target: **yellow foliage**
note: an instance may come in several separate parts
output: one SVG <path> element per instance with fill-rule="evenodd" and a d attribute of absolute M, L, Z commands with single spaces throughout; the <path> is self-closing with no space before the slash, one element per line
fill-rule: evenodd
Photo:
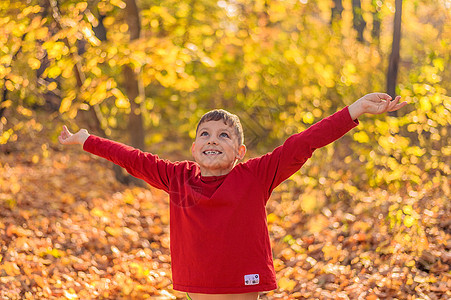
<path fill-rule="evenodd" d="M 313 233 L 318 233 L 320 232 L 329 225 L 329 221 L 328 218 L 322 215 L 316 215 L 309 219 L 308 224 L 309 231 Z"/>
<path fill-rule="evenodd" d="M 68 300 L 74 299 L 78 299 L 78 297 L 74 289 L 70 288 L 69 290 L 64 290 L 64 294 L 65 298 L 70 299 Z"/>
<path fill-rule="evenodd" d="M 35 70 L 39 68 L 41 64 L 39 60 L 33 57 L 30 57 L 28 60 L 28 64 L 31 68 Z"/>
<path fill-rule="evenodd" d="M 310 112 L 306 112 L 303 117 L 303 119 L 302 119 L 304 123 L 309 124 L 313 124 L 314 120 L 314 117 L 312 113 Z"/>
<path fill-rule="evenodd" d="M 101 210 L 100 209 L 95 207 L 95 208 L 92 209 L 90 213 L 91 213 L 91 215 L 99 217 L 101 217 L 105 216 L 105 212 Z"/>
<path fill-rule="evenodd" d="M 47 37 L 48 33 L 48 28 L 46 27 L 39 27 L 41 28 L 37 28 L 34 32 L 35 36 L 35 38 L 39 40 L 43 40 Z"/>
<path fill-rule="evenodd" d="M 75 95 L 76 97 L 75 91 L 73 91 L 69 93 L 68 94 L 65 98 L 62 99 L 59 110 L 60 113 L 64 113 L 67 112 L 71 108 L 72 102 L 75 98 Z"/>
<path fill-rule="evenodd" d="M 14 132 L 13 129 L 8 129 L 10 130 L 3 131 L 0 136 L 0 145 L 2 144 L 6 144 L 9 139 L 13 133 Z"/>
<path fill-rule="evenodd" d="M 413 226 L 416 221 L 413 216 L 408 215 L 410 216 L 405 216 L 403 220 L 404 225 L 409 228 Z"/>
<path fill-rule="evenodd" d="M 46 69 L 47 76 L 50 78 L 56 78 L 62 73 L 62 69 L 57 65 L 54 65 Z"/>
<path fill-rule="evenodd" d="M 290 291 L 292 291 L 296 285 L 297 283 L 297 282 L 291 279 L 290 279 L 283 277 L 278 280 L 278 285 L 281 290 Z"/>
<path fill-rule="evenodd" d="M 272 213 L 271 213 L 267 215 L 267 223 L 269 224 L 273 223 L 277 223 L 279 221 L 279 217 L 276 215 Z"/>
<path fill-rule="evenodd" d="M 105 228 L 105 232 L 106 232 L 111 235 L 111 236 L 116 237 L 122 234 L 122 230 L 119 228 L 114 228 L 110 226 L 106 226 Z"/>
<path fill-rule="evenodd" d="M 312 213 L 317 207 L 318 203 L 317 198 L 314 193 L 307 193 L 299 196 L 299 200 L 301 201 L 301 208 L 307 213 Z"/>
<path fill-rule="evenodd" d="M 354 141 L 355 140 L 360 143 L 367 143 L 369 142 L 369 138 L 366 132 L 364 131 L 359 131 L 353 134 Z"/>

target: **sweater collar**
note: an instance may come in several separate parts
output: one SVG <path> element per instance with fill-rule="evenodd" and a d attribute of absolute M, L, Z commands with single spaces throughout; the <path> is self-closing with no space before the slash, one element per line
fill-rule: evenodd
<path fill-rule="evenodd" d="M 231 173 L 229 173 L 227 174 L 216 176 L 202 176 L 202 175 L 200 176 L 201 180 L 201 181 L 206 182 L 210 182 L 219 181 L 225 179 L 226 176 L 229 176 L 227 175 Z"/>

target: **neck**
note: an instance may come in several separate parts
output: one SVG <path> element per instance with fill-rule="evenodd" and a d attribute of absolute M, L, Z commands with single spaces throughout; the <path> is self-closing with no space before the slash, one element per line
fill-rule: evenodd
<path fill-rule="evenodd" d="M 206 170 L 201 168 L 201 175 L 204 177 L 220 176 L 228 174 L 232 170 L 233 166 L 232 168 L 225 170 Z"/>
<path fill-rule="evenodd" d="M 235 161 L 229 168 L 225 169 L 211 169 L 200 166 L 201 174 L 202 177 L 206 177 L 219 176 L 225 175 L 231 172 L 231 171 L 235 166 L 237 162 L 237 160 L 235 160 Z"/>

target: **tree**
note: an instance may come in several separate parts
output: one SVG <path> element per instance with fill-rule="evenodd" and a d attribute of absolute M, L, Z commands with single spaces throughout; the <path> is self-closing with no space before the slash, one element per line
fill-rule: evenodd
<path fill-rule="evenodd" d="M 135 71 L 131 65 L 129 64 L 123 66 L 124 83 L 127 95 L 129 99 L 131 111 L 129 117 L 129 122 L 128 127 L 130 138 L 130 142 L 132 146 L 142 149 L 144 148 L 144 131 L 141 109 L 141 104 L 144 99 L 144 95 L 142 83 L 139 72 Z M 130 41 L 132 43 L 140 38 L 141 30 L 141 20 L 138 7 L 135 0 L 126 0 L 126 4 L 125 11 L 127 24 L 129 29 Z"/>
<path fill-rule="evenodd" d="M 392 48 L 389 60 L 389 64 L 387 74 L 387 93 L 394 98 L 396 94 L 396 89 L 398 73 L 400 54 L 401 27 L 402 19 L 402 0 L 396 0 L 395 3 L 396 10 L 395 13 L 393 27 L 393 37 Z M 396 115 L 396 111 L 391 114 Z"/>
<path fill-rule="evenodd" d="M 342 0 L 333 0 L 333 5 L 331 9 L 331 24 L 333 25 L 336 21 L 341 20 L 343 10 L 344 10 L 342 2 Z"/>
<path fill-rule="evenodd" d="M 363 17 L 361 5 L 361 1 L 359 0 L 352 0 L 353 24 L 354 29 L 357 31 L 357 40 L 360 42 L 364 42 L 364 38 L 363 35 L 366 25 L 366 23 Z"/>
<path fill-rule="evenodd" d="M 379 44 L 381 25 L 380 6 L 380 2 L 376 0 L 372 0 L 371 4 L 373 8 L 372 15 L 373 16 L 372 27 L 371 35 L 373 40 L 373 43 Z"/>

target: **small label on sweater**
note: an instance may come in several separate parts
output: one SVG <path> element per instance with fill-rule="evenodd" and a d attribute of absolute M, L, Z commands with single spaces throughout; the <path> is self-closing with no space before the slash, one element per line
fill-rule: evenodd
<path fill-rule="evenodd" d="M 244 276 L 245 285 L 254 285 L 259 284 L 259 274 L 249 274 Z"/>

